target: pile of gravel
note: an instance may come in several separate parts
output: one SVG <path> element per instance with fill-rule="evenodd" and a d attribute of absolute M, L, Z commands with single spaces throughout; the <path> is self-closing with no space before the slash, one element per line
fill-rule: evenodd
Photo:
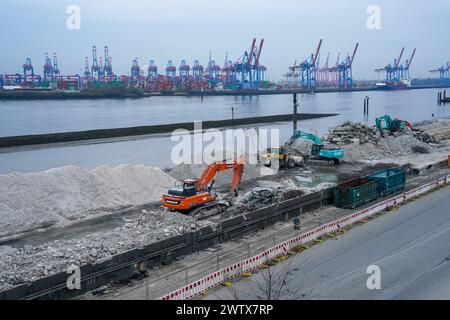
<path fill-rule="evenodd" d="M 344 161 L 355 162 L 365 160 L 380 160 L 386 158 L 392 158 L 412 155 L 420 153 L 430 153 L 434 148 L 427 143 L 426 143 L 419 140 L 413 136 L 408 134 L 405 134 L 397 136 L 388 136 L 379 140 L 378 143 L 363 143 L 365 144 L 355 143 L 343 146 L 345 154 Z"/>
<path fill-rule="evenodd" d="M 407 128 L 399 132 L 396 132 L 392 135 L 387 135 L 383 138 L 379 133 L 376 126 L 370 127 L 364 124 L 347 121 L 343 124 L 331 129 L 325 141 L 329 145 L 334 146 L 338 146 L 344 149 L 344 161 L 355 162 L 367 160 L 381 160 L 385 158 L 392 158 L 417 154 L 430 153 L 433 149 L 433 145 L 436 141 L 433 136 L 419 129 L 414 129 Z"/>
<path fill-rule="evenodd" d="M 63 240 L 55 240 L 39 246 L 28 246 L 18 249 L 0 245 L 0 291 L 20 285 L 29 283 L 46 276 L 66 271 L 69 266 L 73 264 L 79 266 L 89 263 L 94 264 L 109 259 L 114 255 L 145 246 L 160 240 L 194 230 L 211 223 L 206 221 L 199 222 L 188 216 L 163 211 L 159 212 L 151 212 L 143 211 L 140 217 L 135 220 L 113 230 L 89 234 L 77 239 Z"/>
<path fill-rule="evenodd" d="M 114 168 L 106 166 L 99 167 L 93 170 L 87 170 L 79 167 L 71 166 L 33 173 L 14 173 L 0 176 L 0 238 L 14 235 L 52 226 L 63 226 L 75 221 L 113 212 L 122 209 L 154 202 L 160 200 L 163 193 L 177 181 L 159 168 L 142 166 L 122 165 Z"/>

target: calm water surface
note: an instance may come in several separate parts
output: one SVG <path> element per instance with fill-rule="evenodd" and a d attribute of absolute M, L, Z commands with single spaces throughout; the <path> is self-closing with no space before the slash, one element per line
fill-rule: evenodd
<path fill-rule="evenodd" d="M 274 95 L 272 96 L 234 97 L 206 97 L 202 103 L 199 97 L 157 97 L 135 100 L 28 101 L 0 101 L 0 136 L 7 136 L 105 128 L 109 128 L 203 120 L 214 120 L 231 118 L 231 108 L 234 107 L 236 117 L 246 117 L 290 113 L 292 109 L 292 95 Z M 334 117 L 308 120 L 299 122 L 299 128 L 320 135 L 326 133 L 329 128 L 347 120 L 373 123 L 376 117 L 386 114 L 413 122 L 432 118 L 432 113 L 436 117 L 450 116 L 450 106 L 437 106 L 437 89 L 422 90 L 338 93 L 326 93 L 300 95 L 300 112 L 317 113 L 339 113 Z M 15 152 L 0 153 L 0 173 L 39 171 L 66 165 L 77 165 L 91 169 L 99 165 L 140 164 L 168 167 L 173 166 L 170 160 L 171 149 L 176 144 L 168 137 L 159 137 L 98 144 L 90 144 Z M 273 124 L 265 127 L 280 129 L 281 139 L 288 139 L 292 129 L 292 124 Z M 370 96 L 370 114 L 367 119 L 363 114 L 363 100 L 366 95 Z"/>

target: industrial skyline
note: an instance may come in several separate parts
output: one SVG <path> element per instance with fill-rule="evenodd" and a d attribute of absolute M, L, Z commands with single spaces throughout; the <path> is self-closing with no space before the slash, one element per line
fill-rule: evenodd
<path fill-rule="evenodd" d="M 410 1 L 397 1 L 393 3 L 383 0 L 376 3 L 381 10 L 381 30 L 368 30 L 366 23 L 369 16 L 366 9 L 375 3 L 367 1 L 347 1 L 336 3 L 330 1 L 304 2 L 280 1 L 275 8 L 268 2 L 248 1 L 241 3 L 231 1 L 219 11 L 207 1 L 198 0 L 186 2 L 178 1 L 154 1 L 143 3 L 132 1 L 125 5 L 117 1 L 60 1 L 56 2 L 45 0 L 38 3 L 27 0 L 20 0 L 13 3 L 0 3 L 0 14 L 3 22 L 15 28 L 5 28 L 0 31 L 5 48 L 0 63 L 0 73 L 16 73 L 27 57 L 31 58 L 38 74 L 43 74 L 44 52 L 58 53 L 59 67 L 65 74 L 82 74 L 85 57 L 90 55 L 91 45 L 108 45 L 111 50 L 116 74 L 129 74 L 132 61 L 136 57 L 141 65 L 148 65 L 151 59 L 160 68 L 165 67 L 170 59 L 178 67 L 182 59 L 192 66 L 197 59 L 204 66 L 208 63 L 210 52 L 217 64 L 223 65 L 227 51 L 229 60 L 236 61 L 249 46 L 249 38 L 264 38 L 266 42 L 262 58 L 267 70 L 267 80 L 281 80 L 289 67 L 310 54 L 319 39 L 323 39 L 321 65 L 329 52 L 332 60 L 340 53 L 341 57 L 347 56 L 358 41 L 359 45 L 358 55 L 353 67 L 354 79 L 376 79 L 379 75 L 373 70 L 387 65 L 403 46 L 409 52 L 417 48 L 413 69 L 413 77 L 432 77 L 429 71 L 438 69 L 449 60 L 450 48 L 446 42 L 432 40 L 449 27 L 450 3 L 438 0 L 433 5 L 417 10 L 417 6 L 409 6 Z M 70 5 L 78 5 L 81 11 L 80 30 L 67 29 L 66 22 L 70 15 L 66 11 Z M 19 12 L 32 28 L 14 22 L 12 12 Z M 431 32 L 437 35 L 431 39 L 427 35 Z"/>

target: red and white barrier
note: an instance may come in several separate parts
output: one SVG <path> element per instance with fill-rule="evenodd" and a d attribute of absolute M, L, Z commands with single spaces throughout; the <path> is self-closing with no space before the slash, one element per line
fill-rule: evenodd
<path fill-rule="evenodd" d="M 314 229 L 306 232 L 298 236 L 272 247 L 257 255 L 224 268 L 213 273 L 203 278 L 161 297 L 160 300 L 187 300 L 199 295 L 207 290 L 217 286 L 223 282 L 234 278 L 245 272 L 251 271 L 257 268 L 264 263 L 277 257 L 286 255 L 288 251 L 294 248 L 308 243 L 326 234 L 334 232 L 344 227 L 355 223 L 384 210 L 389 207 L 397 205 L 449 182 L 450 182 L 450 174 L 419 187 L 403 193 L 399 195 L 385 200 L 365 209 L 336 220 Z"/>

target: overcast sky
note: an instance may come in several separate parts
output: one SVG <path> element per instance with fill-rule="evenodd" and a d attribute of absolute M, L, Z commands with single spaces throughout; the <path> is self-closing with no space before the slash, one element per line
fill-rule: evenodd
<path fill-rule="evenodd" d="M 333 64 L 339 51 L 344 55 L 353 50 L 356 42 L 360 42 L 360 48 L 355 59 L 353 72 L 356 79 L 377 79 L 377 74 L 373 70 L 384 66 L 393 60 L 404 45 L 408 56 L 416 46 L 418 51 L 411 71 L 414 77 L 429 76 L 428 70 L 436 68 L 450 59 L 450 43 L 448 35 L 450 28 L 450 0 L 421 1 L 417 0 L 316 0 L 312 1 L 294 0 L 227 0 L 141 0 L 1 0 L 0 5 L 1 73 L 15 73 L 20 71 L 26 57 L 31 58 L 37 72 L 42 73 L 44 52 L 57 52 L 62 74 L 80 73 L 84 63 L 84 57 L 91 54 L 92 44 L 101 49 L 108 44 L 115 74 L 128 74 L 133 58 L 137 57 L 141 65 L 152 59 L 163 69 L 170 58 L 178 66 L 183 58 L 191 65 L 196 58 L 205 66 L 211 50 L 215 61 L 222 66 L 227 50 L 231 60 L 236 60 L 249 48 L 253 37 L 266 39 L 260 62 L 268 67 L 267 76 L 278 81 L 295 60 L 303 60 L 314 51 L 320 38 L 324 40 L 322 51 L 321 65 L 329 51 Z M 81 30 L 70 30 L 66 27 L 67 7 L 72 4 L 81 7 Z M 378 5 L 381 10 L 381 30 L 368 30 L 366 23 L 369 16 L 366 11 L 369 5 Z"/>

